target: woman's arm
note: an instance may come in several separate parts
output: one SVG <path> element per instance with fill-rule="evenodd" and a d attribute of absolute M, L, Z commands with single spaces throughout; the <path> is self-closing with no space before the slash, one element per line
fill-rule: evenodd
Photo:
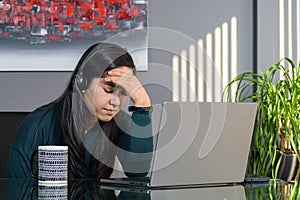
<path fill-rule="evenodd" d="M 130 116 L 127 116 L 129 122 L 124 128 L 120 127 L 122 129 L 121 132 L 118 144 L 117 156 L 120 161 L 126 175 L 130 177 L 137 176 L 146 176 L 150 169 L 153 151 L 153 139 L 152 132 L 151 113 L 146 112 L 144 113 L 135 113 L 134 111 L 130 120 Z"/>
<path fill-rule="evenodd" d="M 6 176 L 9 178 L 28 178 L 32 177 L 31 172 L 31 158 L 35 151 L 39 145 L 57 144 L 61 144 L 62 140 L 62 135 L 60 131 L 60 124 L 58 116 L 58 112 L 56 112 L 54 107 L 49 104 L 38 109 L 29 114 L 24 120 L 18 130 L 10 149 L 6 172 Z M 35 171 L 36 170 L 37 160 L 37 155 L 35 155 L 34 160 Z"/>
<path fill-rule="evenodd" d="M 34 115 L 30 114 L 29 116 L 25 118 L 18 130 L 13 142 L 11 146 L 8 161 L 6 171 L 6 176 L 9 178 L 30 178 L 32 177 L 31 173 L 30 164 L 31 155 L 33 152 L 34 148 L 35 132 L 36 132 L 38 127 L 38 123 L 35 119 Z"/>

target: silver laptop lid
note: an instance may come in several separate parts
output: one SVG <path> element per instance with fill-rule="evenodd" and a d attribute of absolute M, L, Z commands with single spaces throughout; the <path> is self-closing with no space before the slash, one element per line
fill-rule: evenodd
<path fill-rule="evenodd" d="M 167 186 L 180 185 L 203 184 L 220 184 L 242 182 L 244 178 L 255 118 L 257 105 L 256 103 L 229 103 L 205 102 L 201 103 L 197 102 L 166 102 L 163 107 L 157 143 L 153 159 L 153 163 L 151 177 L 151 186 Z"/>

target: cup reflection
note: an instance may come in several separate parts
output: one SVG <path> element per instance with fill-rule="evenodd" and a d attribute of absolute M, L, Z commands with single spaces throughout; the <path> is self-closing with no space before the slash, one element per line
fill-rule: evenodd
<path fill-rule="evenodd" d="M 39 185 L 38 188 L 38 199 L 41 200 L 50 200 L 48 199 L 55 200 L 67 200 L 68 198 L 68 186 L 66 185 Z"/>

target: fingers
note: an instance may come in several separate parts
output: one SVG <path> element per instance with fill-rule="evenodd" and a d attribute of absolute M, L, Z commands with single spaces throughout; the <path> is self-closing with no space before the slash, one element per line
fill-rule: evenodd
<path fill-rule="evenodd" d="M 133 70 L 131 68 L 127 67 L 120 67 L 113 69 L 107 72 L 108 75 L 111 76 L 124 76 L 122 75 L 128 74 L 133 75 Z"/>
<path fill-rule="evenodd" d="M 113 69 L 107 72 L 107 76 L 105 77 L 105 81 L 108 82 L 112 82 L 117 85 L 120 85 L 121 87 L 125 84 L 127 84 L 132 81 L 136 81 L 136 77 L 133 74 L 133 70 L 131 68 L 127 67 L 120 67 Z"/>
<path fill-rule="evenodd" d="M 120 81 L 124 81 L 123 82 L 134 77 L 132 69 L 128 67 L 118 67 L 120 68 L 113 69 L 107 72 L 107 75 L 104 80 L 107 82 L 112 82 L 119 85 L 123 83 Z"/>
<path fill-rule="evenodd" d="M 127 85 L 130 85 L 137 82 L 136 77 L 133 75 L 127 74 L 123 74 L 125 75 L 116 76 L 118 75 L 109 76 L 105 77 L 104 80 L 104 81 L 108 83 L 111 82 L 122 87 L 125 87 L 125 89 Z"/>

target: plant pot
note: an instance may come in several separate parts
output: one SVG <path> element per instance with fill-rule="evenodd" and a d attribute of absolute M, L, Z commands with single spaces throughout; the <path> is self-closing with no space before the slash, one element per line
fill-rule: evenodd
<path fill-rule="evenodd" d="M 282 157 L 281 162 L 278 171 L 277 178 L 286 181 L 290 182 L 294 180 L 297 174 L 297 172 L 299 168 L 299 163 L 297 159 L 296 154 L 290 153 L 286 153 L 277 151 L 275 163 L 276 166 L 279 159 L 281 155 Z"/>

